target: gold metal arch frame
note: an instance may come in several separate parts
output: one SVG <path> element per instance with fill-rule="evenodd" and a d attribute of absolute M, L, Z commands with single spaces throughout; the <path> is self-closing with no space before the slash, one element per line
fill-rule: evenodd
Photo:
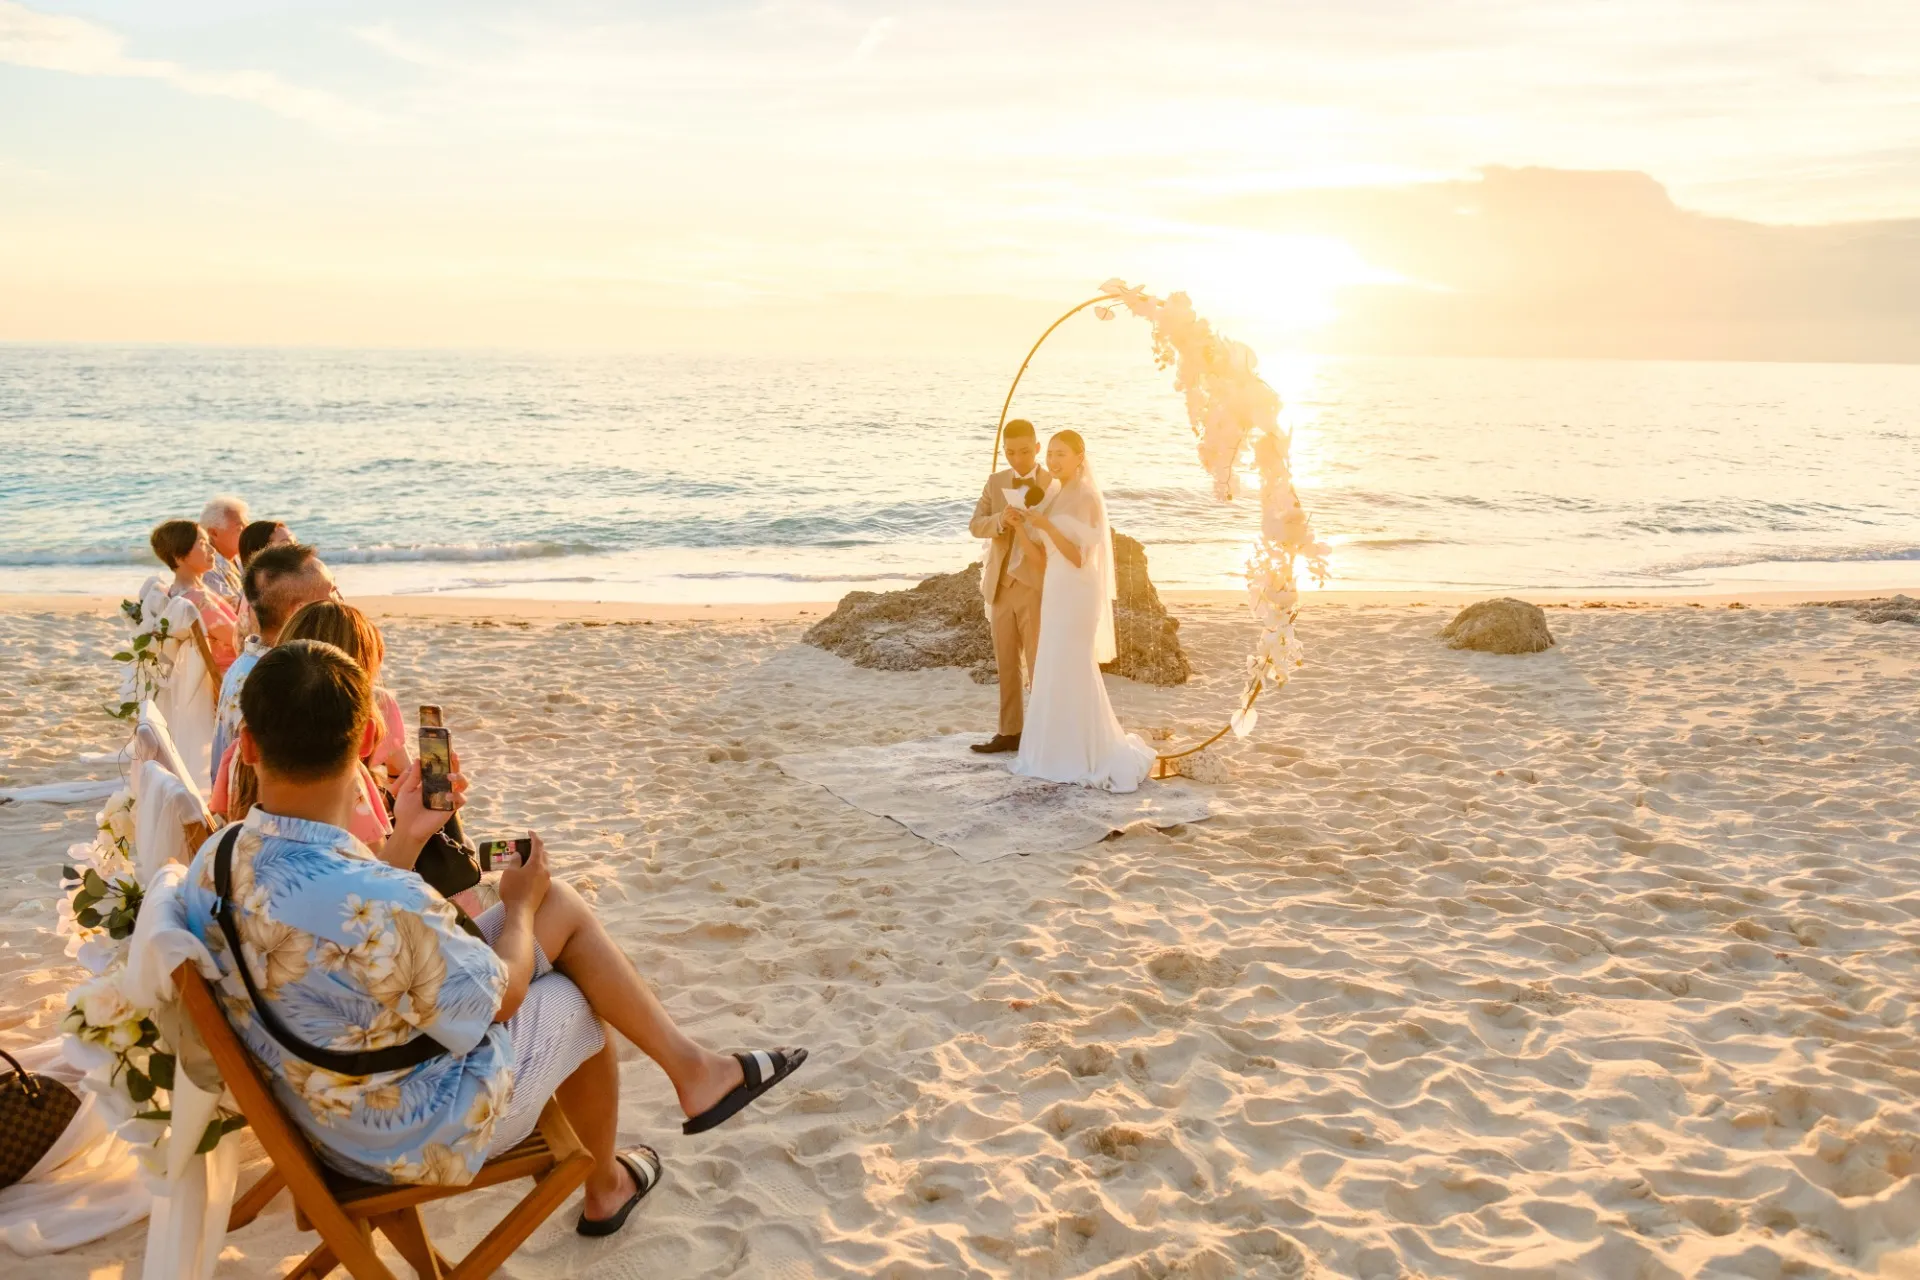
<path fill-rule="evenodd" d="M 1066 321 L 1085 309 L 1103 304 L 1119 304 L 1113 296 L 1104 293 L 1073 306 L 1051 323 L 1030 348 L 1014 376 L 1004 399 L 996 430 L 989 476 L 997 470 L 1003 435 L 1012 399 L 1031 361 L 1045 341 Z M 1232 729 L 1230 721 L 1202 742 L 1176 751 L 1157 754 L 1153 775 L 1156 779 L 1171 776 L 1176 772 L 1173 762 L 1201 751 L 1224 738 Z M 1243 711 L 1253 707 L 1264 687 L 1263 682 L 1258 682 L 1242 703 Z"/>

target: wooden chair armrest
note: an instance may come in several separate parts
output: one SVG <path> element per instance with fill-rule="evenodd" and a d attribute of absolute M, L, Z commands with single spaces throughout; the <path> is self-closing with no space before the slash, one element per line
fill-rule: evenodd
<path fill-rule="evenodd" d="M 196 618 L 191 627 L 191 633 L 205 665 L 212 688 L 212 698 L 217 718 L 221 681 L 221 675 L 215 663 L 209 639 L 200 620 Z M 212 768 L 217 769 L 219 762 L 215 761 Z"/>

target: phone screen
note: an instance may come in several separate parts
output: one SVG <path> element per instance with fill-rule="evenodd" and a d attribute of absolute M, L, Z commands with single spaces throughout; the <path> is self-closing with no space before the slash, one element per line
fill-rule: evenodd
<path fill-rule="evenodd" d="M 502 870 L 510 863 L 513 867 L 524 866 L 532 851 L 532 842 L 530 838 L 522 837 L 513 839 L 492 839 L 479 842 L 478 850 L 482 871 L 489 872 L 495 869 L 497 864 Z"/>
<path fill-rule="evenodd" d="M 451 810 L 453 805 L 450 776 L 451 770 L 450 731 L 440 727 L 422 726 L 419 732 L 422 794 L 427 808 L 438 811 Z"/>

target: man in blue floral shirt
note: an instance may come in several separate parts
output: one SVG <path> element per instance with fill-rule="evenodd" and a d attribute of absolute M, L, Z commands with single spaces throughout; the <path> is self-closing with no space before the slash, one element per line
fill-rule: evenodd
<path fill-rule="evenodd" d="M 197 852 L 183 890 L 189 927 L 210 949 L 222 973 L 218 988 L 227 1016 L 281 1102 L 327 1163 L 367 1181 L 465 1184 L 485 1161 L 528 1136 L 547 1100 L 556 1098 L 595 1161 L 577 1230 L 591 1236 L 614 1232 L 661 1176 L 658 1155 L 643 1146 L 617 1153 L 618 1064 L 602 1023 L 620 1031 L 664 1068 L 695 1133 L 727 1119 L 801 1065 L 805 1050 L 777 1049 L 727 1056 L 706 1050 L 681 1032 L 575 890 L 551 880 L 542 844 L 500 879 L 500 904 L 468 924 L 410 869 L 422 846 L 449 816 L 423 805 L 418 764 L 400 784 L 393 831 L 377 859 L 345 830 L 358 794 L 358 760 L 374 731 L 369 676 L 340 649 L 293 640 L 260 656 L 242 691 L 241 755 L 259 776 L 259 801 L 245 822 L 216 834 Z M 412 1065 L 374 1070 L 334 1055 L 368 1055 L 406 1046 L 430 1053 Z M 228 861 L 227 909 L 242 953 L 234 956 L 216 913 L 216 866 L 224 844 Z M 278 1031 L 255 1014 L 256 998 L 277 1017 Z M 455 760 L 455 798 L 466 791 Z"/>

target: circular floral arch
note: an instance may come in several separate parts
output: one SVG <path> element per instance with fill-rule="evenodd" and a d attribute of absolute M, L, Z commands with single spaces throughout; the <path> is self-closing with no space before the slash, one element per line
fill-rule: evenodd
<path fill-rule="evenodd" d="M 1247 345 L 1223 337 L 1195 312 L 1187 295 L 1179 292 L 1161 298 L 1115 279 L 1104 283 L 1099 294 L 1072 307 L 1051 324 L 1029 350 L 1006 393 L 996 430 L 991 471 L 998 468 L 1001 441 L 1012 399 L 1027 368 L 1042 344 L 1069 318 L 1090 307 L 1105 321 L 1120 307 L 1150 322 L 1156 366 L 1173 369 L 1175 388 L 1183 394 L 1200 461 L 1212 479 L 1216 500 L 1231 501 L 1243 494 L 1242 466 L 1249 456 L 1260 477 L 1261 528 L 1246 568 L 1249 604 L 1261 632 L 1247 659 L 1247 677 L 1236 709 L 1225 726 L 1202 743 L 1160 755 L 1162 765 L 1210 746 L 1230 731 L 1242 737 L 1253 731 L 1258 715 L 1255 704 L 1263 690 L 1281 688 L 1305 656 L 1295 628 L 1299 599 L 1296 565 L 1303 558 L 1316 583 L 1325 581 L 1328 548 L 1317 540 L 1291 478 L 1290 435 L 1279 425 L 1280 397 L 1258 374 L 1256 355 Z"/>

